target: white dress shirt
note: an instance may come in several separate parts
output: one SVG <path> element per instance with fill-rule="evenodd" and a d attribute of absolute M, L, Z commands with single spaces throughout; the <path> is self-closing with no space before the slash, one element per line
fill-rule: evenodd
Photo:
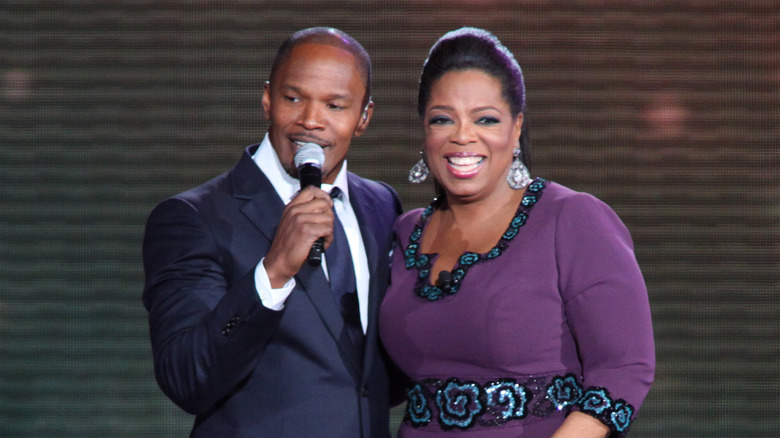
<path fill-rule="evenodd" d="M 347 179 L 347 164 L 345 160 L 333 184 L 322 184 L 321 189 L 329 193 L 333 187 L 338 187 L 343 194 L 338 198 L 334 199 L 334 209 L 345 231 L 355 269 L 357 290 L 361 323 L 364 333 L 367 327 L 368 307 L 368 293 L 370 276 L 365 248 L 358 222 L 349 200 L 349 193 Z M 282 166 L 267 134 L 266 135 L 252 158 L 257 165 L 269 180 L 282 201 L 287 205 L 300 189 L 300 181 L 288 175 Z M 255 285 L 263 305 L 272 310 L 282 310 L 286 300 L 296 284 L 293 277 L 281 288 L 273 289 L 263 263 L 264 257 L 258 264 L 255 270 Z M 327 278 L 328 274 L 326 257 L 323 252 L 322 267 Z"/>

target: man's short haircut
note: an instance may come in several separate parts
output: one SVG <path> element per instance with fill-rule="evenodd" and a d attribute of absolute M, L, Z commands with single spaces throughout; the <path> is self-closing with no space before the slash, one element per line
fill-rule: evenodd
<path fill-rule="evenodd" d="M 300 44 L 307 43 L 327 45 L 343 49 L 351 53 L 355 59 L 366 90 L 362 103 L 363 108 L 368 104 L 371 94 L 371 83 L 372 67 L 370 57 L 364 47 L 353 38 L 341 30 L 328 27 L 315 27 L 301 30 L 293 34 L 282 43 L 277 51 L 271 70 L 269 81 L 272 86 L 279 67 L 287 58 L 295 47 Z"/>

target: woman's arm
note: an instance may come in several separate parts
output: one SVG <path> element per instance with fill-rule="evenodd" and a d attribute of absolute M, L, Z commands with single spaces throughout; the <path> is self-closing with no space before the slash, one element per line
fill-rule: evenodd
<path fill-rule="evenodd" d="M 564 422 L 551 438 L 605 438 L 611 430 L 601 422 L 592 416 L 575 411 L 570 413 Z"/>

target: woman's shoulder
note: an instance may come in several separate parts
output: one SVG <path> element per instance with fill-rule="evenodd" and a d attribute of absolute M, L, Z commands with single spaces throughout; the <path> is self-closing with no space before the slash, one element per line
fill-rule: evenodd
<path fill-rule="evenodd" d="M 607 204 L 592 194 L 585 192 L 577 191 L 561 184 L 546 180 L 542 198 L 557 211 L 575 209 L 573 210 L 586 209 L 611 209 Z"/>
<path fill-rule="evenodd" d="M 395 232 L 401 235 L 406 235 L 410 234 L 413 227 L 418 223 L 423 212 L 425 208 L 416 208 L 403 213 L 395 221 L 394 228 Z"/>
<path fill-rule="evenodd" d="M 615 232 L 624 230 L 625 226 L 615 211 L 607 204 L 597 197 L 589 193 L 577 191 L 557 183 L 547 181 L 542 199 L 547 201 L 547 214 L 555 218 L 556 222 L 564 228 L 570 227 L 579 231 L 588 231 L 593 232 L 597 229 L 603 229 Z"/>

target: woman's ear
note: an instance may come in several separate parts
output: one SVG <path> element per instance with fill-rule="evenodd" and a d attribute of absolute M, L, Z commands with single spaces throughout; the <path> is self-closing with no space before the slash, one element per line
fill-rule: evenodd
<path fill-rule="evenodd" d="M 523 120 L 524 116 L 522 112 L 520 113 L 519 113 L 515 121 L 514 131 L 513 136 L 515 138 L 519 141 L 520 136 L 522 133 L 522 128 Z"/>

